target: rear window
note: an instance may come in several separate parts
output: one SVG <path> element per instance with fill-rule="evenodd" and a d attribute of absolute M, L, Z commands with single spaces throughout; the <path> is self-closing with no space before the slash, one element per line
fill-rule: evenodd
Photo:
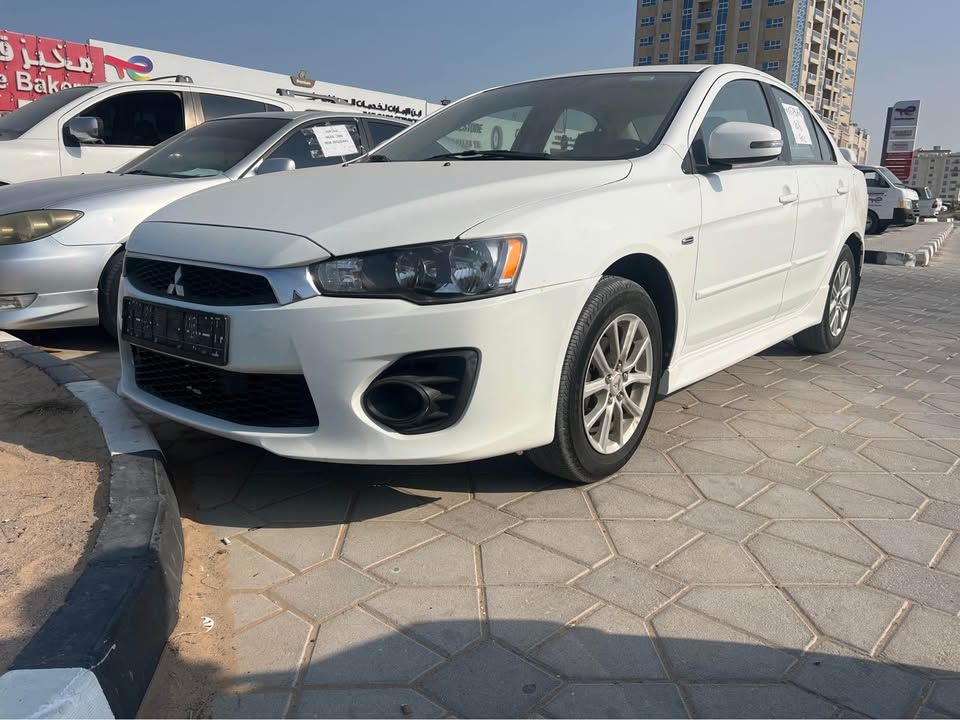
<path fill-rule="evenodd" d="M 200 103 L 205 121 L 231 115 L 282 110 L 279 106 L 268 104 L 264 102 L 226 95 L 222 95 L 210 93 L 199 93 Z"/>

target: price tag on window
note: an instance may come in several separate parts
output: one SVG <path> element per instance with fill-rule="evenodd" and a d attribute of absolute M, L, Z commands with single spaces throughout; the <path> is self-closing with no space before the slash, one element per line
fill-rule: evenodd
<path fill-rule="evenodd" d="M 813 142 L 803 114 L 803 110 L 795 105 L 785 103 L 781 103 L 788 121 L 795 144 L 800 145 L 812 145 Z"/>
<path fill-rule="evenodd" d="M 347 125 L 327 125 L 311 127 L 313 133 L 316 138 L 325 157 L 345 156 L 355 154 L 359 152 Z"/>

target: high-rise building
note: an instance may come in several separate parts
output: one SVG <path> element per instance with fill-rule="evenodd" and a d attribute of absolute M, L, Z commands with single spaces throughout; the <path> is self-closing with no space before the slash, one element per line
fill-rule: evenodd
<path fill-rule="evenodd" d="M 930 150 L 918 149 L 914 154 L 911 171 L 907 185 L 913 187 L 929 187 L 934 197 L 938 197 L 943 201 L 955 205 L 960 197 L 960 154 L 937 146 Z"/>
<path fill-rule="evenodd" d="M 853 150 L 861 162 L 865 162 L 869 145 L 869 135 L 851 120 L 865 0 L 637 0 L 637 11 L 634 56 L 634 65 L 738 63 L 760 69 L 793 86 L 819 114 L 839 145 Z"/>

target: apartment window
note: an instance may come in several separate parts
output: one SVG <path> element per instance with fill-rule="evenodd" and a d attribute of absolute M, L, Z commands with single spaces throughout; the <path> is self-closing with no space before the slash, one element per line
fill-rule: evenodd
<path fill-rule="evenodd" d="M 655 25 L 655 16 L 650 16 L 641 18 L 640 23 L 640 27 L 647 27 Z"/>
<path fill-rule="evenodd" d="M 761 64 L 761 70 L 766 72 L 770 72 L 778 70 L 780 66 L 780 61 L 768 61 Z"/>
<path fill-rule="evenodd" d="M 652 57 L 648 55 L 638 58 L 638 65 L 642 66 L 645 65 L 650 65 L 652 62 Z"/>
<path fill-rule="evenodd" d="M 765 50 L 771 50 L 780 49 L 782 46 L 782 40 L 776 39 L 778 40 L 765 40 L 763 46 Z"/>
<path fill-rule="evenodd" d="M 648 37 L 643 37 L 638 40 L 638 46 L 642 47 L 649 46 L 653 44 L 653 36 L 646 36 Z"/>
<path fill-rule="evenodd" d="M 736 52 L 739 54 L 747 53 L 749 50 L 749 43 L 745 42 L 742 42 L 737 44 Z"/>
<path fill-rule="evenodd" d="M 777 18 L 768 18 L 766 21 L 766 28 L 780 28 L 784 27 L 784 17 L 779 17 Z"/>
<path fill-rule="evenodd" d="M 669 62 L 669 54 L 667 53 L 660 53 L 658 58 L 658 62 L 661 64 L 668 64 Z"/>
<path fill-rule="evenodd" d="M 670 37 L 670 34 L 666 32 L 660 34 L 659 39 L 660 42 L 668 42 Z"/>
<path fill-rule="evenodd" d="M 768 0 L 767 5 L 770 6 L 784 5 L 786 0 Z"/>
<path fill-rule="evenodd" d="M 753 7 L 753 0 L 741 0 L 741 9 L 749 9 Z"/>
<path fill-rule="evenodd" d="M 656 5 L 657 0 L 642 0 L 641 5 L 643 7 L 647 7 Z"/>
<path fill-rule="evenodd" d="M 667 23 L 672 21 L 672 12 L 666 12 L 661 15 L 661 22 Z"/>
<path fill-rule="evenodd" d="M 739 31 L 748 31 L 751 27 L 751 20 L 740 21 L 739 27 Z"/>

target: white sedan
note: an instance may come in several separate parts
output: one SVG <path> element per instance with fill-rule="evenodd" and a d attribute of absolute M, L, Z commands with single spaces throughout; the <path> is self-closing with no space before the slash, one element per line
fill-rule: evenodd
<path fill-rule="evenodd" d="M 658 396 L 674 392 L 792 335 L 800 353 L 831 352 L 844 338 L 860 278 L 867 197 L 864 176 L 843 158 L 821 124 L 792 89 L 761 72 L 730 65 L 636 68 L 582 73 L 510 85 L 470 95 L 406 130 L 362 160 L 335 168 L 274 175 L 220 187 L 177 201 L 138 227 L 130 240 L 122 296 L 122 394 L 162 416 L 291 457 L 350 463 L 450 463 L 524 451 L 537 465 L 561 477 L 585 481 L 615 473 L 639 445 Z"/>

